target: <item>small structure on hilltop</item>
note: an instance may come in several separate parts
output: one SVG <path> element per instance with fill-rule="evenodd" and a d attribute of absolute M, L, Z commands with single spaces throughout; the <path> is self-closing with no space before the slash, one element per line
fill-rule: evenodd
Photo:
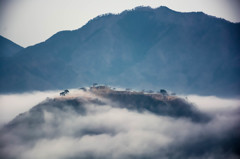
<path fill-rule="evenodd" d="M 95 88 L 99 90 L 104 89 L 108 89 L 108 87 L 106 86 L 98 86 Z"/>
<path fill-rule="evenodd" d="M 90 91 L 109 91 L 112 89 L 110 87 L 102 85 L 100 85 L 96 86 L 90 87 Z"/>
<path fill-rule="evenodd" d="M 85 92 L 88 90 L 84 87 L 80 88 L 79 89 L 84 91 Z"/>
<path fill-rule="evenodd" d="M 150 90 L 148 90 L 147 93 L 154 93 L 154 91 Z"/>

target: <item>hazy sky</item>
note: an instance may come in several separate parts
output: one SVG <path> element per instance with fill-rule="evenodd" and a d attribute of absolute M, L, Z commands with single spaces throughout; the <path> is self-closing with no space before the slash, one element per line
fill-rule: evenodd
<path fill-rule="evenodd" d="M 144 6 L 150 6 L 154 8 L 161 6 L 161 5 L 166 6 L 173 10 L 185 12 L 196 11 L 202 11 L 207 14 L 223 18 L 233 22 L 240 22 L 240 10 L 239 8 L 240 0 L 0 0 L 0 35 L 5 37 L 24 47 L 36 44 L 45 40 L 57 32 L 63 30 L 73 30 L 78 28 L 87 23 L 87 21 L 101 14 L 108 13 L 119 13 L 127 9 L 131 9 L 137 6 L 143 5 Z"/>

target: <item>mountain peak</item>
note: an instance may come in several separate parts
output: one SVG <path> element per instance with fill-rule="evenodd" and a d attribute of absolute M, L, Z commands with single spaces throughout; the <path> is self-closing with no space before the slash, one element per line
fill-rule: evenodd
<path fill-rule="evenodd" d="M 66 87 L 78 87 L 79 83 L 89 85 L 93 80 L 98 79 L 100 83 L 106 83 L 112 85 L 118 85 L 122 87 L 130 87 L 142 89 L 146 87 L 150 88 L 154 90 L 157 86 L 162 86 L 169 90 L 174 90 L 178 93 L 195 93 L 203 95 L 235 95 L 240 93 L 239 86 L 240 77 L 239 74 L 239 53 L 240 47 L 239 28 L 237 24 L 231 23 L 200 13 L 181 13 L 173 11 L 166 7 L 160 7 L 156 9 L 152 9 L 149 7 L 139 7 L 134 10 L 126 11 L 117 15 L 108 14 L 94 19 L 78 30 L 59 32 L 41 44 L 27 48 L 21 51 L 21 55 L 13 57 L 10 61 L 7 61 L 1 69 L 1 91 L 26 90 L 59 89 Z M 15 69 L 17 67 L 22 72 L 20 78 Z M 14 79 L 18 79 L 22 78 L 16 83 Z"/>
<path fill-rule="evenodd" d="M 11 41 L 0 35 L 0 56 L 3 57 L 9 57 L 14 55 L 18 52 L 24 48 L 15 43 Z"/>

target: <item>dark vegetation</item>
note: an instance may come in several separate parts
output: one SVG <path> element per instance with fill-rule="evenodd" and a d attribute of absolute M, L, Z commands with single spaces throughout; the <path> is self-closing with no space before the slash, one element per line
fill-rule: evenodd
<path fill-rule="evenodd" d="M 173 11 L 165 7 L 154 9 L 144 7 L 140 7 L 130 11 L 126 11 L 118 15 L 114 15 L 110 14 L 98 17 L 90 21 L 80 29 L 72 31 L 63 31 L 56 34 L 44 42 L 21 50 L 16 54 L 2 62 L 0 68 L 0 82 L 1 92 L 21 92 L 29 90 L 41 90 L 58 89 L 78 87 L 79 83 L 86 85 L 90 85 L 96 78 L 101 83 L 107 83 L 111 85 L 116 85 L 127 88 L 149 88 L 155 92 L 155 86 L 167 88 L 165 89 L 174 90 L 178 93 L 192 93 L 206 95 L 233 96 L 240 94 L 240 63 L 239 59 L 240 41 L 240 23 L 233 24 L 227 21 L 206 15 L 200 12 L 196 13 L 181 13 Z"/>
<path fill-rule="evenodd" d="M 148 111 L 155 114 L 180 118 L 183 117 L 190 118 L 191 120 L 199 122 L 204 121 L 208 121 L 209 117 L 201 113 L 188 103 L 184 100 L 179 98 L 168 100 L 160 100 L 153 98 L 155 97 L 145 95 L 143 94 L 111 94 L 111 93 L 106 95 L 108 98 L 116 102 L 120 103 L 121 106 L 131 110 L 136 110 L 140 112 L 147 111 Z"/>

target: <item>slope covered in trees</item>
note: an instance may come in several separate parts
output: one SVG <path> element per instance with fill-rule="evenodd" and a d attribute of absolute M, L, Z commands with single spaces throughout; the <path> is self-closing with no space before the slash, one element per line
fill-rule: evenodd
<path fill-rule="evenodd" d="M 0 67 L 0 76 L 1 92 L 13 92 L 31 90 L 62 89 L 68 87 L 76 87 L 84 84 L 88 85 L 96 81 L 103 83 L 125 87 L 144 89 L 145 88 L 155 89 L 156 86 L 170 90 L 174 90 L 178 93 L 194 93 L 206 95 L 240 95 L 240 63 L 239 59 L 240 41 L 240 24 L 231 23 L 227 21 L 210 16 L 200 12 L 192 13 L 182 13 L 173 11 L 165 7 L 154 9 L 146 7 L 140 7 L 130 11 L 125 11 L 118 15 L 114 15 L 110 14 L 98 17 L 90 21 L 80 29 L 72 31 L 63 31 L 56 34 L 44 42 L 25 49 L 11 58 Z"/>

